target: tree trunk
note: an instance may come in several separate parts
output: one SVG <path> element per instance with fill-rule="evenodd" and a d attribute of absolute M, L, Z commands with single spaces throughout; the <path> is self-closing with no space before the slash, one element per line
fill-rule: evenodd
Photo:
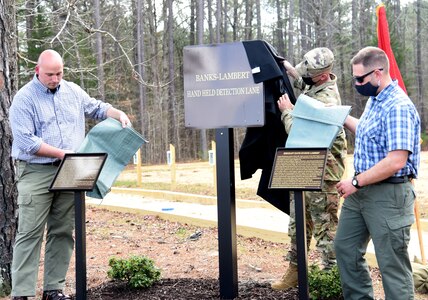
<path fill-rule="evenodd" d="M 246 40 L 252 40 L 253 38 L 252 26 L 254 10 L 253 9 L 253 0 L 246 0 L 245 3 L 245 11 L 246 9 L 245 16 L 245 24 L 244 35 Z"/>
<path fill-rule="evenodd" d="M 421 120 L 421 128 L 425 130 L 425 116 L 424 105 L 423 101 L 424 97 L 423 92 L 424 92 L 423 79 L 423 69 L 421 49 L 421 38 L 416 38 L 416 65 L 417 91 L 417 103 Z M 422 28 L 421 10 L 422 8 L 422 0 L 417 0 L 416 3 L 417 8 L 416 9 L 417 20 L 416 21 L 417 26 L 416 27 L 416 36 L 421 36 Z"/>
<path fill-rule="evenodd" d="M 216 3 L 217 8 L 216 13 L 216 43 L 220 43 L 221 41 L 221 28 L 223 23 L 222 22 L 222 2 L 221 0 L 217 0 L 217 5 Z"/>
<path fill-rule="evenodd" d="M 228 42 L 228 18 L 227 14 L 228 12 L 228 5 L 227 0 L 225 0 L 223 4 L 223 20 L 224 24 L 223 29 L 223 40 L 225 43 Z"/>
<path fill-rule="evenodd" d="M 137 71 L 140 75 L 144 81 L 145 75 L 145 70 L 144 63 L 145 57 L 144 40 L 145 34 L 144 29 L 143 14 L 144 0 L 136 0 L 136 26 L 135 24 L 136 31 L 137 51 L 136 59 Z M 138 85 L 138 95 L 139 113 L 140 131 L 143 136 L 146 136 L 147 131 L 146 129 L 145 122 L 147 114 L 145 113 L 146 109 L 146 88 L 143 83 L 139 82 Z M 143 162 L 147 162 L 147 158 L 146 147 L 142 147 L 141 151 L 145 151 L 142 156 Z"/>
<path fill-rule="evenodd" d="M 361 41 L 359 38 L 359 34 L 360 30 L 359 25 L 360 23 L 359 18 L 358 11 L 360 11 L 359 2 L 358 0 L 352 0 L 352 20 L 351 24 L 352 28 L 351 41 L 352 56 L 358 52 L 361 47 Z M 349 88 L 352 94 L 353 103 L 351 105 L 356 108 L 354 113 L 357 118 L 359 117 L 362 111 L 363 106 L 361 101 L 358 100 L 362 98 L 355 92 L 354 86 L 354 82 L 351 79 Z M 352 68 L 351 71 L 352 73 Z"/>
<path fill-rule="evenodd" d="M 212 17 L 213 13 L 213 9 L 212 0 L 207 0 L 208 19 L 208 25 L 209 31 L 208 29 L 209 37 L 209 43 L 212 44 L 214 43 L 214 31 Z"/>
<path fill-rule="evenodd" d="M 256 15 L 257 15 L 256 19 L 257 23 L 256 22 L 257 33 L 256 38 L 258 39 L 262 39 L 262 32 L 261 27 L 262 29 L 261 12 L 261 5 L 260 0 L 256 0 L 255 2 L 256 10 Z"/>
<path fill-rule="evenodd" d="M 179 111 L 177 108 L 176 100 L 175 79 L 175 71 L 174 48 L 174 19 L 173 6 L 172 4 L 173 0 L 167 0 L 168 6 L 168 54 L 169 62 L 168 60 L 169 80 L 169 87 L 168 85 L 169 93 L 169 97 L 168 101 L 169 107 L 170 123 L 172 142 L 177 149 L 177 157 L 180 158 L 181 153 L 181 149 L 178 137 L 178 115 Z"/>
<path fill-rule="evenodd" d="M 196 30 L 195 27 L 196 17 L 195 19 L 196 4 L 196 0 L 190 0 L 190 18 L 189 25 L 190 29 L 189 36 L 189 45 L 194 45 L 196 44 L 195 39 L 196 41 L 195 34 Z"/>
<path fill-rule="evenodd" d="M 306 53 L 309 49 L 308 42 L 307 29 L 306 22 L 307 18 L 306 17 L 307 13 L 306 8 L 306 1 L 304 0 L 299 0 L 299 12 L 300 26 L 300 30 L 301 38 L 297 40 L 301 41 L 301 52 Z M 302 57 L 302 53 L 298 53 L 298 57 Z"/>
<path fill-rule="evenodd" d="M 294 0 L 290 0 L 289 2 L 288 21 L 288 25 L 287 23 L 288 29 L 288 45 L 287 50 L 285 53 L 286 57 L 285 58 L 294 66 L 296 62 L 294 52 L 294 36 L 295 32 L 293 20 L 294 14 Z"/>
<path fill-rule="evenodd" d="M 283 10 L 282 1 L 276 0 L 276 4 L 277 22 L 276 36 L 277 40 L 276 46 L 277 51 L 282 55 L 284 55 L 285 46 L 284 39 L 284 28 L 283 15 Z"/>
<path fill-rule="evenodd" d="M 198 44 L 200 45 L 204 44 L 203 38 L 203 34 L 204 26 L 203 27 L 204 19 L 204 1 L 202 0 L 198 0 L 197 3 L 197 20 Z M 200 143 L 201 142 L 202 159 L 205 160 L 208 158 L 207 134 L 205 129 L 201 129 L 200 133 L 201 137 Z"/>
<path fill-rule="evenodd" d="M 233 34 L 232 35 L 232 39 L 233 41 L 237 41 L 238 39 L 238 29 L 240 20 L 239 19 L 238 9 L 239 5 L 238 0 L 234 0 L 233 3 L 233 17 L 232 30 Z"/>
<path fill-rule="evenodd" d="M 9 295 L 11 290 L 11 267 L 13 248 L 17 226 L 17 192 L 14 180 L 14 165 L 11 155 L 12 136 L 11 129 L 9 125 L 8 114 L 13 95 L 17 92 L 17 40 L 10 37 L 16 37 L 15 1 L 11 0 L 0 0 L 0 61 L 0 139 L 1 143 L 0 150 L 1 167 L 0 178 L 0 281 L 0 298 Z"/>
<path fill-rule="evenodd" d="M 95 44 L 96 52 L 95 50 L 97 65 L 98 87 L 98 99 L 105 99 L 104 78 L 103 55 L 102 37 L 100 32 L 95 32 Z M 100 0 L 94 0 L 94 10 L 95 28 L 99 30 L 101 26 L 100 7 Z"/>

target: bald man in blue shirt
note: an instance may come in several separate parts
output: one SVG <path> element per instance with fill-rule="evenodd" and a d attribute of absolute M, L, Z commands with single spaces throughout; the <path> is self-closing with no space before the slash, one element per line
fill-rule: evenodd
<path fill-rule="evenodd" d="M 111 117 L 120 121 L 123 127 L 131 124 L 126 114 L 108 104 L 90 97 L 86 92 L 77 85 L 63 79 L 63 60 L 60 54 L 53 50 L 45 50 L 40 54 L 33 79 L 19 90 L 13 100 L 10 110 L 10 122 L 13 136 L 12 155 L 16 160 L 19 222 L 12 263 L 12 300 L 26 300 L 35 294 L 42 241 L 46 226 L 46 240 L 44 262 L 43 300 L 64 300 L 72 298 L 63 293 L 66 275 L 74 245 L 73 233 L 74 225 L 74 194 L 70 192 L 49 192 L 48 188 L 65 153 L 76 152 L 85 137 L 85 118 L 101 120 Z"/>

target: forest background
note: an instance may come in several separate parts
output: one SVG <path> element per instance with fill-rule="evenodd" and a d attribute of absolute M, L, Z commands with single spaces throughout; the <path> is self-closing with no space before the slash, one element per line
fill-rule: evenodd
<path fill-rule="evenodd" d="M 257 39 L 265 40 L 275 47 L 279 53 L 294 65 L 298 63 L 304 54 L 314 47 L 325 46 L 333 50 L 336 59 L 333 71 L 338 77 L 338 84 L 343 104 L 353 106 L 352 115 L 359 117 L 365 104 L 366 97 L 358 96 L 353 87 L 352 74 L 349 61 L 360 48 L 371 45 L 377 46 L 377 31 L 376 2 L 371 0 L 203 0 L 91 0 L 85 1 L 67 0 L 15 0 L 18 41 L 18 86 L 20 87 L 30 80 L 34 73 L 35 63 L 40 52 L 52 47 L 65 57 L 65 79 L 76 82 L 95 98 L 103 99 L 128 113 L 135 128 L 151 142 L 143 147 L 143 162 L 150 164 L 165 163 L 169 143 L 175 146 L 176 160 L 182 162 L 206 158 L 210 141 L 216 139 L 214 130 L 189 129 L 184 126 L 183 63 L 183 47 L 189 45 L 208 44 Z M 416 105 L 422 119 L 422 132 L 426 133 L 427 105 L 427 90 L 423 79 L 428 73 L 428 4 L 426 0 L 404 1 L 385 1 L 391 39 L 391 43 L 409 95 Z M 235 154 L 238 150 L 245 134 L 245 128 L 235 128 L 234 133 Z M 350 150 L 353 144 L 352 135 L 348 134 Z"/>
<path fill-rule="evenodd" d="M 63 55 L 65 63 L 65 79 L 76 82 L 92 96 L 107 101 L 128 113 L 135 128 L 151 142 L 142 147 L 143 164 L 165 164 L 170 144 L 175 146 L 176 162 L 183 162 L 207 159 L 208 146 L 215 137 L 215 130 L 188 129 L 184 125 L 183 65 L 183 48 L 188 45 L 210 44 L 259 39 L 269 42 L 277 51 L 294 65 L 300 61 L 304 53 L 315 47 L 324 46 L 333 50 L 336 60 L 333 71 L 338 77 L 338 84 L 343 104 L 352 105 L 352 115 L 360 117 L 367 98 L 358 95 L 353 88 L 350 60 L 361 47 L 377 45 L 377 32 L 376 1 L 370 0 L 140 0 L 0 0 L 0 159 L 1 163 L 0 182 L 0 293 L 10 282 L 10 267 L 17 222 L 17 194 L 13 161 L 11 154 L 12 135 L 8 118 L 9 108 L 15 92 L 32 78 L 37 58 L 44 49 L 53 48 Z M 423 148 L 427 150 L 427 91 L 424 79 L 428 71 L 428 23 L 428 0 L 387 0 L 385 4 L 394 53 L 409 95 L 416 105 L 422 120 Z M 234 149 L 236 155 L 245 135 L 245 128 L 234 128 Z M 350 153 L 353 148 L 353 136 L 348 134 Z M 89 122 L 88 129 L 95 124 Z"/>

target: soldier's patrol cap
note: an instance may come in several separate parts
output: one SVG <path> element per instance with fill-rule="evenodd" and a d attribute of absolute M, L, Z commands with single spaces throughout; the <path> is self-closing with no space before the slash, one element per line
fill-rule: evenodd
<path fill-rule="evenodd" d="M 312 77 L 332 69 L 334 58 L 333 52 L 329 49 L 325 47 L 318 47 L 320 48 L 315 48 L 306 53 L 303 58 L 303 61 L 301 62 L 295 67 L 300 76 L 305 77 Z"/>

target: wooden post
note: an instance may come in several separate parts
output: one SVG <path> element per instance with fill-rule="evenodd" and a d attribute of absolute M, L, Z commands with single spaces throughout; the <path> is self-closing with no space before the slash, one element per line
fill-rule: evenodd
<path fill-rule="evenodd" d="M 142 186 L 142 179 L 141 160 L 141 149 L 138 149 L 137 154 L 136 152 L 137 158 L 137 164 L 136 166 L 137 170 L 137 187 L 141 188 Z"/>
<path fill-rule="evenodd" d="M 420 248 L 421 256 L 421 260 L 423 265 L 427 264 L 426 263 L 425 253 L 424 249 L 423 240 L 422 231 L 420 223 L 420 215 L 418 202 L 416 197 L 414 204 L 414 210 L 416 221 L 418 235 Z M 415 180 L 412 180 L 412 184 L 414 185 L 415 184 Z M 423 140 L 421 138 L 420 140 L 420 144 L 422 144 Z"/>
<path fill-rule="evenodd" d="M 423 239 L 422 230 L 420 222 L 420 215 L 418 202 L 416 197 L 414 204 L 414 210 L 416 222 L 417 229 L 419 241 L 420 250 L 421 254 L 421 261 L 423 265 L 426 265 L 425 251 L 424 250 Z M 414 181 L 411 182 L 414 184 Z"/>
<path fill-rule="evenodd" d="M 176 171 L 175 154 L 175 148 L 171 143 L 170 145 L 171 165 L 171 186 L 172 190 L 175 190 L 176 188 Z"/>

